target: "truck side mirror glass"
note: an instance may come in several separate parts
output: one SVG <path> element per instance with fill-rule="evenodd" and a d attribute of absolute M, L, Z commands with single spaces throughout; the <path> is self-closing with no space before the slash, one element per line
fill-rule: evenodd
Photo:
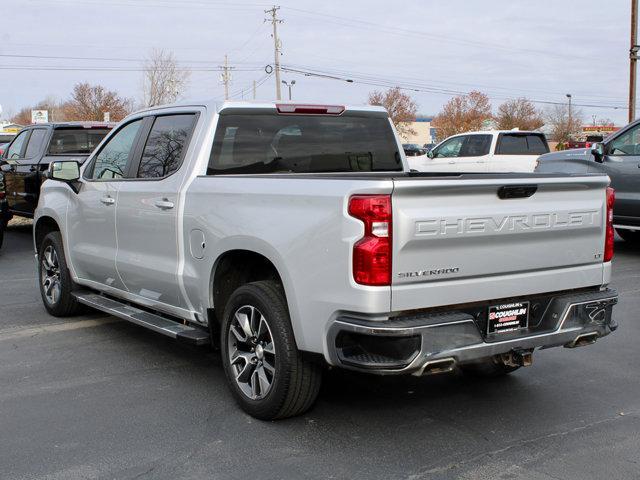
<path fill-rule="evenodd" d="M 76 161 L 55 161 L 50 163 L 48 174 L 49 179 L 70 183 L 79 180 L 80 176 L 80 164 Z"/>
<path fill-rule="evenodd" d="M 432 159 L 433 157 L 434 159 L 434 151 L 433 149 L 431 150 L 427 153 L 428 158 Z"/>
<path fill-rule="evenodd" d="M 596 162 L 601 163 L 604 161 L 604 144 L 602 143 L 597 143 L 592 146 L 591 152 Z"/>

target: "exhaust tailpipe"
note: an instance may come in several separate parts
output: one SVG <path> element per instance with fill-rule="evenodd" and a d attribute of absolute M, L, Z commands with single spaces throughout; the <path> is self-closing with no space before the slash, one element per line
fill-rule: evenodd
<path fill-rule="evenodd" d="M 573 348 L 585 346 L 593 344 L 597 341 L 598 337 L 598 332 L 592 332 L 590 333 L 582 334 L 577 337 L 573 341 L 568 343 L 563 346 L 566 348 Z"/>
<path fill-rule="evenodd" d="M 454 358 L 450 357 L 448 358 L 431 361 L 426 362 L 420 370 L 416 374 L 417 376 L 438 374 L 441 373 L 451 372 L 455 367 L 456 362 Z"/>

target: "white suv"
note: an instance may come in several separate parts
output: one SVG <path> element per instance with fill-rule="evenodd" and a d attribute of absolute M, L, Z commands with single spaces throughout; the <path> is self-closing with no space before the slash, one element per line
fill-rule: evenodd
<path fill-rule="evenodd" d="M 507 131 L 487 131 L 469 132 L 449 137 L 437 145 L 426 155 L 407 157 L 409 165 L 412 170 L 428 172 L 533 172 L 535 168 L 537 157 L 550 151 L 544 134 L 537 132 L 513 130 Z"/>

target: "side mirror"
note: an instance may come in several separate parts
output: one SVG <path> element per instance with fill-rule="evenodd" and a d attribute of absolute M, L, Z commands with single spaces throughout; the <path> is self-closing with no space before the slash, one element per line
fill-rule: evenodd
<path fill-rule="evenodd" d="M 596 162 L 601 163 L 603 163 L 604 159 L 605 152 L 603 143 L 597 143 L 592 146 L 591 153 L 593 156 Z"/>
<path fill-rule="evenodd" d="M 431 159 L 435 158 L 434 157 L 434 151 L 433 149 L 431 150 L 427 153 L 427 157 Z"/>
<path fill-rule="evenodd" d="M 55 161 L 50 163 L 47 175 L 49 179 L 66 183 L 73 189 L 75 193 L 78 193 L 78 182 L 80 178 L 80 164 L 76 161 Z"/>

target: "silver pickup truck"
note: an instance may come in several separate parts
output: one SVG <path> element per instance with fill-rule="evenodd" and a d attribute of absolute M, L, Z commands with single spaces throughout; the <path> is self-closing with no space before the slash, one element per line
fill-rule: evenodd
<path fill-rule="evenodd" d="M 324 365 L 371 373 L 424 375 L 457 369 L 474 374 L 500 375 L 530 364 L 534 349 L 556 346 L 576 347 L 590 344 L 617 328 L 611 314 L 618 295 L 608 287 L 614 245 L 611 218 L 613 195 L 605 175 L 410 173 L 400 142 L 383 108 L 285 104 L 205 103 L 154 108 L 131 115 L 111 132 L 81 168 L 76 162 L 53 162 L 43 187 L 33 226 L 42 300 L 52 316 L 69 316 L 85 304 L 182 341 L 219 347 L 231 391 L 243 410 L 260 419 L 274 419 L 300 414 L 311 407 L 318 394 Z"/>

